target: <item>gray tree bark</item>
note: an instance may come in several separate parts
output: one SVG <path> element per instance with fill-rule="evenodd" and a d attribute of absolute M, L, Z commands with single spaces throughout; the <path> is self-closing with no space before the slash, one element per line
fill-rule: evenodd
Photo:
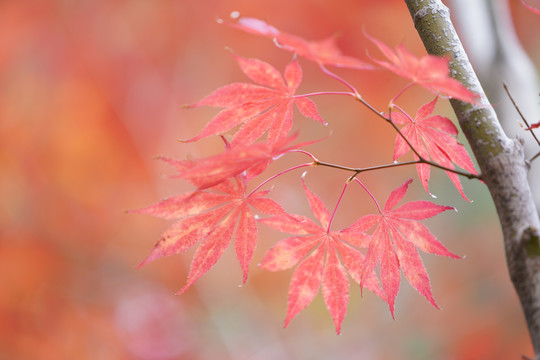
<path fill-rule="evenodd" d="M 508 270 L 524 312 L 536 357 L 540 360 L 540 221 L 527 178 L 529 166 L 524 156 L 523 144 L 518 139 L 510 139 L 503 130 L 493 108 L 489 103 L 475 74 L 450 19 L 449 9 L 439 0 L 405 0 L 417 30 L 428 53 L 440 56 L 451 56 L 450 68 L 452 76 L 480 95 L 480 103 L 476 105 L 452 99 L 451 104 L 479 165 L 483 180 L 488 188 L 495 204 L 503 234 Z"/>

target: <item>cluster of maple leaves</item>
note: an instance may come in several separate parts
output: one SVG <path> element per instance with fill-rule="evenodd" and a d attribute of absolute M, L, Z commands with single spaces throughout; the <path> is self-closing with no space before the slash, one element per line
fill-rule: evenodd
<path fill-rule="evenodd" d="M 257 241 L 257 224 L 263 224 L 292 235 L 276 243 L 265 255 L 260 266 L 266 270 L 279 271 L 296 267 L 291 279 L 285 327 L 299 311 L 311 303 L 320 290 L 339 334 L 349 299 L 349 277 L 361 286 L 372 291 L 388 303 L 392 315 L 402 272 L 412 286 L 435 306 L 429 279 L 418 251 L 456 258 L 420 221 L 454 208 L 427 201 L 411 201 L 399 206 L 412 180 L 408 180 L 391 192 L 382 208 L 377 201 L 357 176 L 361 171 L 354 171 L 346 182 L 340 200 L 351 182 L 355 182 L 364 188 L 376 204 L 379 213 L 364 216 L 343 230 L 332 230 L 331 226 L 335 211 L 330 212 L 320 198 L 303 183 L 303 188 L 316 222 L 307 217 L 288 213 L 277 203 L 268 197 L 269 190 L 260 190 L 263 186 L 283 173 L 304 167 L 323 165 L 311 154 L 301 149 L 310 143 L 294 144 L 297 136 L 291 134 L 294 104 L 303 116 L 325 124 L 309 94 L 296 95 L 302 79 L 302 71 L 296 57 L 286 66 L 283 75 L 267 62 L 233 55 L 241 69 L 253 83 L 234 83 L 221 87 L 190 107 L 209 106 L 223 108 L 204 128 L 200 134 L 184 142 L 191 142 L 210 136 L 221 136 L 225 144 L 225 152 L 207 158 L 187 160 L 163 159 L 176 169 L 175 177 L 185 179 L 194 185 L 194 191 L 171 197 L 135 212 L 176 220 L 162 236 L 141 266 L 162 257 L 180 253 L 199 244 L 193 258 L 186 283 L 179 293 L 183 293 L 215 264 L 232 241 L 246 282 Z M 262 20 L 236 17 L 235 21 L 226 23 L 231 27 L 272 39 L 277 46 L 318 64 L 322 71 L 349 87 L 351 93 L 341 93 L 366 103 L 352 86 L 325 67 L 330 66 L 367 70 L 383 67 L 427 89 L 436 95 L 434 100 L 420 107 L 415 117 L 411 117 L 392 100 L 389 115 L 376 111 L 378 116 L 392 124 L 397 130 L 394 161 L 412 150 L 420 180 L 427 192 L 431 166 L 435 165 L 444 169 L 462 196 L 466 199 L 454 164 L 476 176 L 476 170 L 466 150 L 456 139 L 458 130 L 448 118 L 432 114 L 438 97 L 449 97 L 475 103 L 477 96 L 449 75 L 449 59 L 427 55 L 418 58 L 401 46 L 393 50 L 380 41 L 368 36 L 386 58 L 369 63 L 341 54 L 333 37 L 315 42 L 282 32 Z M 265 171 L 270 163 L 291 152 L 302 152 L 310 157 L 310 161 L 274 175 L 256 186 L 250 186 L 250 181 Z"/>

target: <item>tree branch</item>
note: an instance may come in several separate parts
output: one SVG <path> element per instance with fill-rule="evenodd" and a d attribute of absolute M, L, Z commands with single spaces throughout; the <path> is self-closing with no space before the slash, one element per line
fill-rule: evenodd
<path fill-rule="evenodd" d="M 443 56 L 450 56 L 451 75 L 482 96 L 479 105 L 471 104 L 453 99 L 451 103 L 460 125 L 470 144 L 483 175 L 483 179 L 488 187 L 496 207 L 503 233 L 508 267 L 512 281 L 520 299 L 528 326 L 535 353 L 540 355 L 540 252 L 529 251 L 539 246 L 539 236 L 540 222 L 527 179 L 527 164 L 524 157 L 522 144 L 516 140 L 509 139 L 503 131 L 496 114 L 486 97 L 451 22 L 448 8 L 439 0 L 405 0 L 417 30 L 429 54 Z"/>

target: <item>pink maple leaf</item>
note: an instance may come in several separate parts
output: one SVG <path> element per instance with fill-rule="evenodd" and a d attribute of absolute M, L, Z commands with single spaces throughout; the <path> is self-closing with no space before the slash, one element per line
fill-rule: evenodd
<path fill-rule="evenodd" d="M 243 283 L 247 280 L 249 265 L 255 249 L 257 240 L 257 229 L 255 217 L 250 207 L 254 208 L 263 213 L 273 215 L 282 215 L 286 213 L 281 206 L 272 200 L 264 197 L 269 191 L 261 191 L 247 194 L 245 176 L 238 175 L 206 189 L 177 195 L 141 209 L 131 212 L 147 214 L 167 219 L 178 219 L 167 231 L 165 231 L 149 255 L 138 267 L 141 267 L 152 261 L 162 257 L 180 253 L 201 242 L 193 258 L 188 276 L 187 283 L 177 294 L 185 292 L 193 283 L 210 269 L 219 259 L 234 238 L 236 254 L 243 272 Z"/>
<path fill-rule="evenodd" d="M 319 222 L 319 225 L 308 218 L 298 215 L 276 216 L 259 220 L 263 223 L 280 231 L 297 235 L 280 241 L 267 252 L 262 261 L 261 267 L 271 271 L 285 270 L 298 265 L 292 276 L 289 292 L 287 315 L 285 321 L 285 327 L 303 309 L 310 304 L 321 289 L 325 304 L 333 320 L 337 333 L 340 333 L 341 324 L 345 315 L 349 298 L 349 283 L 347 272 L 356 282 L 360 283 L 364 256 L 356 247 L 361 246 L 368 242 L 368 236 L 363 233 L 346 233 L 346 240 L 342 239 L 340 231 L 330 231 L 331 216 L 321 199 L 309 190 L 304 183 L 304 189 L 312 211 Z M 365 274 L 364 285 L 383 298 L 376 274 L 372 271 Z"/>
<path fill-rule="evenodd" d="M 446 57 L 439 57 L 431 55 L 426 55 L 419 58 L 408 51 L 404 46 L 400 45 L 396 48 L 395 52 L 384 43 L 372 37 L 366 35 L 379 49 L 389 61 L 373 59 L 376 63 L 389 70 L 422 86 L 435 94 L 441 93 L 453 98 L 468 102 L 475 103 L 478 95 L 468 89 L 457 80 L 449 76 L 449 59 Z"/>
<path fill-rule="evenodd" d="M 414 119 L 405 113 L 393 112 L 391 115 L 392 121 L 397 124 L 406 126 L 401 128 L 401 132 L 424 159 L 430 158 L 435 162 L 448 168 L 454 168 L 454 163 L 473 174 L 478 174 L 465 147 L 457 141 L 458 130 L 451 120 L 445 117 L 437 115 L 431 116 L 438 98 L 420 107 Z M 429 193 L 428 186 L 428 182 L 430 178 L 430 165 L 421 163 L 416 165 L 419 178 L 426 191 Z M 395 140 L 394 160 L 398 159 L 409 151 L 410 147 L 398 133 Z M 468 200 L 465 195 L 458 175 L 452 172 L 446 171 L 446 173 L 460 193 L 464 199 Z M 418 161 L 418 157 L 414 153 L 414 158 Z"/>
<path fill-rule="evenodd" d="M 242 17 L 233 23 L 227 23 L 228 25 L 253 34 L 267 37 L 273 39 L 279 47 L 322 65 L 327 65 L 339 67 L 368 70 L 373 69 L 372 65 L 353 57 L 343 55 L 336 44 L 336 37 L 334 36 L 318 41 L 308 41 L 298 36 L 283 32 L 261 20 L 247 17 Z"/>
<path fill-rule="evenodd" d="M 268 142 L 270 146 L 286 136 L 293 126 L 293 105 L 294 103 L 303 115 L 319 122 L 326 124 L 319 114 L 315 104 L 309 98 L 295 95 L 302 78 L 302 71 L 297 61 L 293 60 L 286 66 L 283 77 L 276 69 L 269 64 L 260 60 L 244 58 L 234 54 L 235 58 L 243 72 L 253 81 L 258 84 L 238 83 L 229 84 L 220 88 L 190 107 L 207 106 L 221 107 L 225 108 L 214 117 L 206 126 L 200 134 L 187 141 L 195 141 L 211 135 L 222 134 L 239 125 L 243 124 L 234 136 L 231 142 L 232 146 L 240 144 L 247 145 L 253 143 L 268 131 Z"/>
<path fill-rule="evenodd" d="M 364 233 L 370 229 L 375 228 L 367 244 L 368 249 L 365 259 L 363 270 L 362 284 L 371 279 L 373 271 L 380 262 L 380 274 L 382 285 L 393 317 L 395 298 L 399 290 L 400 278 L 400 268 L 411 285 L 431 303 L 438 308 L 432 295 L 429 278 L 416 248 L 428 253 L 456 258 L 460 258 L 446 249 L 429 231 L 419 220 L 427 219 L 454 207 L 443 206 L 427 201 L 413 201 L 396 208 L 397 204 L 402 200 L 412 180 L 408 181 L 390 193 L 382 211 L 379 207 L 379 214 L 366 215 L 342 232 L 351 234 Z"/>
<path fill-rule="evenodd" d="M 247 145 L 227 146 L 226 151 L 209 157 L 200 159 L 179 161 L 161 158 L 174 165 L 179 172 L 173 177 L 186 179 L 196 186 L 201 190 L 215 185 L 223 181 L 228 178 L 238 175 L 245 171 L 247 181 L 260 174 L 274 161 L 288 152 L 311 144 L 315 141 L 301 143 L 294 145 L 289 144 L 296 139 L 298 135 L 294 135 L 289 137 L 284 137 L 274 143 L 260 142 Z"/>

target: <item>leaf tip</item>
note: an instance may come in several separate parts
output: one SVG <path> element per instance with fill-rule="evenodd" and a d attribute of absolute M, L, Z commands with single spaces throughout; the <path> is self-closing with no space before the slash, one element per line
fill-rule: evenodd
<path fill-rule="evenodd" d="M 287 317 L 284 322 L 283 328 L 287 328 L 290 322 L 290 319 Z"/>
<path fill-rule="evenodd" d="M 151 259 L 147 258 L 144 260 L 135 267 L 136 269 L 140 269 L 146 265 L 150 260 Z"/>
<path fill-rule="evenodd" d="M 181 139 L 177 138 L 176 140 L 181 143 L 189 143 L 197 141 L 205 136 L 198 135 L 190 139 Z"/>
<path fill-rule="evenodd" d="M 177 292 L 175 294 L 176 296 L 180 296 L 181 295 L 189 288 L 191 284 L 189 283 L 187 284 L 181 289 Z"/>
<path fill-rule="evenodd" d="M 392 318 L 392 320 L 396 321 L 395 320 L 394 308 L 393 306 L 394 305 L 390 306 L 390 310 Z"/>

